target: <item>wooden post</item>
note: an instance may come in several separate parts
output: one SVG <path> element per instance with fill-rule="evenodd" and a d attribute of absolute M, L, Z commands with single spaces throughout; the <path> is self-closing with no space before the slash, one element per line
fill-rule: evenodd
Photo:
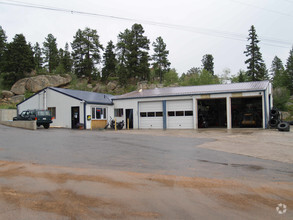
<path fill-rule="evenodd" d="M 129 131 L 129 117 L 127 120 L 127 128 Z"/>

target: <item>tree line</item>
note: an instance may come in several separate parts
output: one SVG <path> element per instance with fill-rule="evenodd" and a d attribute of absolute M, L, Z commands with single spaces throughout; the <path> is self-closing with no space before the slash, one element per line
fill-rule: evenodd
<path fill-rule="evenodd" d="M 202 57 L 202 67 L 194 67 L 179 77 L 176 69 L 170 69 L 171 64 L 168 58 L 169 53 L 167 46 L 162 37 L 159 37 L 151 44 L 149 39 L 144 34 L 144 30 L 141 24 L 134 24 L 131 28 L 119 33 L 117 44 L 110 40 L 105 47 L 100 43 L 99 36 L 96 30 L 88 28 L 83 30 L 79 29 L 74 36 L 73 40 L 70 44 L 66 43 L 64 48 L 57 48 L 57 40 L 52 34 L 48 34 L 42 46 L 38 43 L 32 45 L 27 42 L 23 34 L 16 34 L 12 41 L 8 43 L 4 30 L 0 27 L 0 72 L 4 84 L 10 85 L 22 78 L 33 70 L 40 74 L 54 73 L 59 74 L 69 73 L 74 74 L 78 77 L 87 77 L 89 81 L 96 80 L 106 82 L 112 79 L 120 80 L 121 85 L 126 85 L 133 81 L 157 81 L 166 85 L 176 84 L 184 86 L 195 85 L 224 83 L 224 77 L 218 76 L 214 74 L 214 58 L 212 54 L 207 54 Z M 260 41 L 257 36 L 255 27 L 251 26 L 247 39 L 248 43 L 244 52 L 247 57 L 244 64 L 247 64 L 247 71 L 240 70 L 237 75 L 226 79 L 232 82 L 241 82 L 265 80 L 271 80 L 273 84 L 274 88 L 279 88 L 285 96 L 293 95 L 293 48 L 289 51 L 289 56 L 284 66 L 281 59 L 276 56 L 272 62 L 271 68 L 267 69 L 258 45 Z M 153 55 L 148 54 L 152 45 L 154 51 Z M 101 69 L 97 68 L 99 64 L 103 67 Z M 73 49 L 70 51 L 69 46 Z M 230 72 L 226 70 L 223 72 Z"/>
<path fill-rule="evenodd" d="M 152 44 L 154 52 L 152 56 L 149 55 L 150 45 L 150 40 L 145 36 L 143 27 L 139 24 L 134 24 L 131 29 L 127 29 L 118 35 L 118 41 L 115 46 L 113 41 L 109 41 L 105 49 L 100 42 L 99 36 L 96 30 L 88 28 L 78 30 L 73 38 L 73 42 L 69 43 L 73 51 L 69 51 L 69 45 L 67 42 L 64 48 L 57 48 L 57 39 L 52 34 L 48 34 L 42 46 L 37 42 L 34 46 L 27 42 L 23 34 L 16 34 L 12 41 L 8 43 L 5 32 L 0 25 L 0 73 L 3 78 L 3 82 L 8 85 L 11 85 L 18 80 L 25 77 L 26 74 L 34 70 L 39 74 L 56 73 L 56 74 L 73 73 L 78 77 L 87 77 L 89 81 L 96 80 L 107 81 L 110 77 L 118 79 L 121 84 L 127 84 L 128 80 L 132 78 L 138 80 L 150 80 L 151 76 L 151 69 L 153 73 L 152 77 L 157 77 L 162 81 L 166 72 L 168 72 L 171 64 L 168 59 L 169 52 L 165 43 L 162 37 L 158 37 Z M 98 67 L 100 63 L 102 67 L 100 71 Z"/>

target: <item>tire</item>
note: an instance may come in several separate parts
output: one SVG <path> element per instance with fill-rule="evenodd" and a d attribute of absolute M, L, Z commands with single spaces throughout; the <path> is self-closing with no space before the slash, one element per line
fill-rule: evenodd
<path fill-rule="evenodd" d="M 272 118 L 274 119 L 270 119 L 269 124 L 270 127 L 272 128 L 276 128 L 278 126 L 279 122 L 279 120 Z"/>
<path fill-rule="evenodd" d="M 50 126 L 50 124 L 45 124 L 43 125 L 45 129 L 48 129 Z"/>
<path fill-rule="evenodd" d="M 280 114 L 279 113 L 278 109 L 274 108 L 272 109 L 271 109 L 270 114 L 272 117 L 276 117 Z"/>
<path fill-rule="evenodd" d="M 277 127 L 279 131 L 290 131 L 290 127 L 289 123 L 285 122 L 280 122 L 282 123 L 279 123 Z"/>

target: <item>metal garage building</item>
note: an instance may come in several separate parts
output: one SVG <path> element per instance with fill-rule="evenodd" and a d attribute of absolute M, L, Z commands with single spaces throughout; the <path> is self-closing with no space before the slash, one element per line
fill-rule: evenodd
<path fill-rule="evenodd" d="M 210 127 L 221 127 L 230 129 L 232 128 L 246 126 L 242 119 L 246 117 L 254 123 L 247 126 L 266 128 L 269 117 L 269 111 L 272 106 L 272 88 L 269 81 L 259 81 L 257 82 L 251 82 L 228 84 L 211 85 L 178 87 L 160 88 L 136 91 L 113 98 L 114 106 L 114 112 L 120 112 L 114 116 L 119 120 L 129 120 L 129 127 L 137 129 L 195 129 L 205 127 L 205 122 Z"/>
<path fill-rule="evenodd" d="M 18 104 L 18 112 L 29 109 L 49 109 L 54 117 L 52 126 L 58 127 L 77 128 L 81 123 L 86 129 L 99 128 L 103 128 L 110 118 L 115 119 L 118 121 L 124 120 L 126 127 L 137 129 L 195 129 L 206 127 L 232 128 L 246 126 L 266 128 L 269 117 L 269 112 L 272 106 L 272 88 L 269 81 L 259 81 L 242 83 L 211 85 L 179 87 L 158 88 L 147 90 L 141 90 L 114 97 L 110 95 L 91 92 L 48 87 L 22 102 Z M 251 122 L 247 124 L 242 122 Z"/>

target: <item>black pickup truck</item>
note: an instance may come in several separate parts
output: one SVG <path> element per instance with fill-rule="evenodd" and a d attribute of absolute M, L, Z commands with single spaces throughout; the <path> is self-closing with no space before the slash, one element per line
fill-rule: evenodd
<path fill-rule="evenodd" d="M 49 128 L 51 123 L 52 123 L 52 118 L 50 112 L 51 111 L 45 110 L 26 110 L 22 112 L 18 116 L 13 118 L 13 121 L 17 121 L 21 120 L 24 121 L 29 121 L 36 120 L 37 125 L 38 127 L 42 125 L 43 125 L 45 129 L 47 129 Z"/>

